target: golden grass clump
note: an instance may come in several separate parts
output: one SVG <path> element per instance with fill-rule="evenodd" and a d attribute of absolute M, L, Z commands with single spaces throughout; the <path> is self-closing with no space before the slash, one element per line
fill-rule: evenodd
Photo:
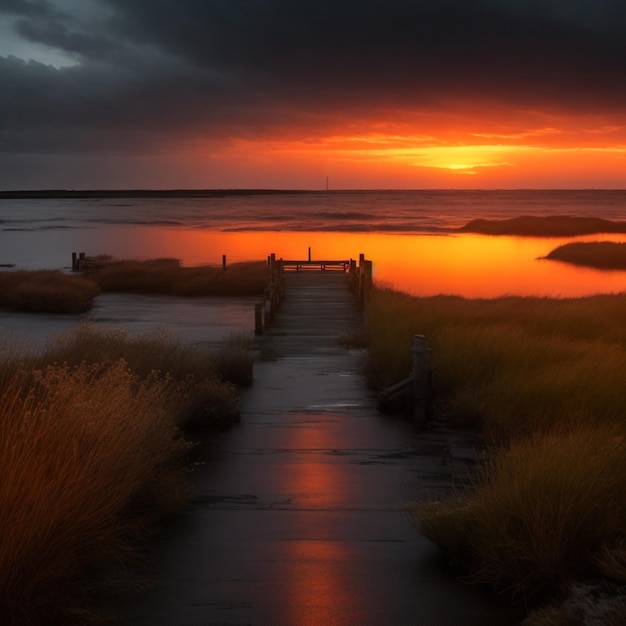
<path fill-rule="evenodd" d="M 142 377 L 148 377 L 157 372 L 169 379 L 171 385 L 176 387 L 177 392 L 170 397 L 172 403 L 170 409 L 176 417 L 178 425 L 185 430 L 205 430 L 231 423 L 239 419 L 238 396 L 236 385 L 250 384 L 252 376 L 252 355 L 242 340 L 235 346 L 232 340 L 222 348 L 212 353 L 197 347 L 182 344 L 180 340 L 166 330 L 131 335 L 121 328 L 106 328 L 98 329 L 88 324 L 82 324 L 75 330 L 60 336 L 46 346 L 42 353 L 29 362 L 32 367 L 40 367 L 42 363 L 62 363 L 74 366 L 82 362 L 97 363 L 117 360 L 123 358 L 134 373 Z"/>
<path fill-rule="evenodd" d="M 266 262 L 244 262 L 231 264 L 224 269 L 210 266 L 183 267 L 178 259 L 156 259 L 147 261 L 133 260 L 111 261 L 95 268 L 89 275 L 103 291 L 125 292 L 130 291 L 138 293 L 165 294 L 181 296 L 252 296 L 261 294 L 271 279 Z"/>
<path fill-rule="evenodd" d="M 21 311 L 51 313 L 80 313 L 91 309 L 93 299 L 100 291 L 99 287 L 92 281 L 86 278 L 67 274 L 63 272 L 54 270 L 42 270 L 38 271 L 0 271 L 0 306 L 14 310 Z"/>
<path fill-rule="evenodd" d="M 626 578 L 626 507 L 622 494 L 626 492 L 626 294 L 564 299 L 506 297 L 490 300 L 442 296 L 418 298 L 386 289 L 375 289 L 365 311 L 365 333 L 369 346 L 366 368 L 370 384 L 379 390 L 410 375 L 412 335 L 425 334 L 432 350 L 434 415 L 454 423 L 481 425 L 489 443 L 488 456 L 474 488 L 438 502 L 418 503 L 413 512 L 417 527 L 446 553 L 451 562 L 469 572 L 471 578 L 533 599 L 556 591 L 577 578 L 606 577 L 623 584 Z M 543 616 L 564 615 L 547 608 Z"/>
<path fill-rule="evenodd" d="M 623 576 L 623 542 L 626 535 L 626 504 L 623 499 L 626 488 L 626 444 L 621 427 L 580 425 L 564 433 L 538 434 L 495 451 L 484 465 L 476 486 L 470 493 L 455 500 L 415 505 L 413 519 L 419 529 L 447 552 L 452 561 L 463 564 L 472 580 L 511 590 L 527 598 L 555 590 L 581 577 L 613 573 Z M 615 545 L 622 547 L 616 554 Z"/>
<path fill-rule="evenodd" d="M 366 310 L 365 330 L 369 345 L 366 369 L 371 386 L 381 389 L 410 375 L 412 335 L 425 334 L 432 349 L 434 393 L 438 413 L 447 419 L 482 424 L 489 436 L 496 440 L 526 435 L 539 429 L 550 430 L 555 424 L 585 420 L 626 422 L 626 388 L 622 374 L 626 368 L 626 295 L 600 296 L 576 299 L 558 299 L 507 297 L 491 300 L 475 300 L 445 296 L 417 298 L 389 290 L 375 290 Z"/>
<path fill-rule="evenodd" d="M 159 520 L 177 510 L 186 501 L 187 489 L 183 476 L 189 446 L 181 433 L 218 428 L 238 418 L 238 389 L 225 378 L 249 378 L 252 359 L 244 337 L 230 339 L 234 355 L 228 358 L 228 346 L 214 355 L 195 347 L 184 346 L 166 331 L 133 336 L 117 328 L 98 329 L 86 324 L 52 341 L 42 350 L 19 350 L 20 346 L 6 340 L 0 342 L 0 529 L 0 623 L 10 626 L 85 624 L 96 618 L 89 610 L 93 593 L 118 579 L 122 568 L 135 566 L 144 539 Z"/>
<path fill-rule="evenodd" d="M 52 366 L 30 372 L 21 369 L 3 386 L 0 407 L 0 559 L 0 622 L 9 625 L 85 623 L 83 590 L 103 565 L 113 565 L 133 553 L 129 549 L 153 521 L 179 506 L 183 496 L 179 460 L 185 446 L 172 416 L 164 407 L 169 406 L 172 388 L 163 377 L 142 378 L 131 372 L 125 360 L 104 364 L 82 364 L 78 366 Z"/>

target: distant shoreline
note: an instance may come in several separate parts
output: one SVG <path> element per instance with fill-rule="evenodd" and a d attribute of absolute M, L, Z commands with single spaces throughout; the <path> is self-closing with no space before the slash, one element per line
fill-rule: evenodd
<path fill-rule="evenodd" d="M 234 196 L 308 194 L 361 194 L 365 195 L 380 193 L 431 193 L 452 194 L 479 193 L 497 194 L 526 193 L 555 194 L 562 193 L 623 194 L 626 189 L 589 189 L 585 188 L 569 189 L 450 189 L 443 188 L 423 189 L 352 189 L 348 188 L 326 189 L 290 189 L 268 188 L 210 188 L 206 189 L 72 189 L 0 190 L 0 199 L 75 199 L 108 198 L 150 198 L 161 197 L 168 198 L 219 197 Z"/>
<path fill-rule="evenodd" d="M 0 199 L 72 199 L 109 198 L 147 198 L 162 197 L 166 198 L 213 197 L 259 195 L 272 195 L 318 193 L 311 190 L 286 190 L 264 189 L 176 189 L 166 190 L 132 189 L 108 190 L 60 190 L 18 190 L 0 191 Z"/>

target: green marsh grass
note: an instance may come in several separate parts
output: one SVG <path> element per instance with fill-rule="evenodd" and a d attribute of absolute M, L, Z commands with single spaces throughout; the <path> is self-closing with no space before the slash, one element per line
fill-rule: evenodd
<path fill-rule="evenodd" d="M 42 270 L 38 271 L 0 271 L 0 306 L 18 311 L 53 313 L 81 313 L 90 309 L 92 305 L 93 298 L 99 294 L 100 289 L 89 279 L 54 270 Z"/>
<path fill-rule="evenodd" d="M 158 372 L 169 379 L 170 383 L 178 389 L 172 409 L 177 415 L 178 424 L 182 429 L 205 430 L 238 420 L 238 395 L 236 385 L 242 386 L 251 382 L 252 356 L 242 338 L 238 344 L 232 339 L 222 348 L 212 353 L 197 347 L 185 345 L 175 336 L 164 329 L 157 331 L 132 335 L 118 327 L 98 329 L 88 324 L 82 324 L 75 330 L 57 337 L 47 345 L 34 362 L 35 368 L 41 363 L 63 363 L 76 366 L 82 362 L 95 363 L 124 359 L 135 374 L 146 377 Z"/>

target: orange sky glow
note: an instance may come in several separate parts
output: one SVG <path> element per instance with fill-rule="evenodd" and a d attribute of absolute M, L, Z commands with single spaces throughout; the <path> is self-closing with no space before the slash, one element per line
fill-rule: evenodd
<path fill-rule="evenodd" d="M 527 188 L 626 188 L 626 131 L 623 27 L 626 5 L 618 0 L 518 2 L 495 0 L 473 3 L 462 0 L 388 0 L 383 5 L 345 0 L 237 2 L 161 3 L 158 13 L 148 0 L 48 0 L 44 2 L 10 2 L 0 9 L 0 78 L 4 88 L 0 103 L 0 189 L 245 188 L 323 190 L 328 179 L 330 189 Z"/>
<path fill-rule="evenodd" d="M 328 175 L 330 188 L 427 188 L 431 187 L 478 188 L 626 188 L 626 120 L 610 120 L 599 117 L 560 117 L 535 114 L 528 121 L 543 124 L 535 125 L 495 120 L 491 123 L 459 115 L 448 118 L 430 116 L 426 121 L 432 125 L 425 133 L 426 125 L 419 129 L 406 123 L 376 123 L 347 125 L 328 134 L 293 138 L 288 137 L 231 139 L 216 144 L 197 140 L 186 145 L 197 167 L 219 161 L 221 167 L 232 174 L 245 169 L 249 177 L 294 181 L 288 186 L 311 188 L 323 188 Z"/>

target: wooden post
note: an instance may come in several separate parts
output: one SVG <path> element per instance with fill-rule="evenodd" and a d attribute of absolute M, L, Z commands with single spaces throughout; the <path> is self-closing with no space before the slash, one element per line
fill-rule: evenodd
<path fill-rule="evenodd" d="M 373 282 L 373 265 L 371 260 L 365 260 L 364 263 L 364 274 L 365 290 L 367 296 L 372 286 Z"/>
<path fill-rule="evenodd" d="M 263 319 L 263 304 L 258 302 L 255 306 L 255 335 L 262 335 L 264 326 Z"/>
<path fill-rule="evenodd" d="M 349 280 L 350 288 L 353 292 L 357 290 L 357 274 L 356 261 L 350 258 L 349 265 Z"/>
<path fill-rule="evenodd" d="M 77 253 L 76 252 L 72 252 L 72 263 L 71 267 L 72 271 L 77 271 L 78 269 L 77 257 Z"/>
<path fill-rule="evenodd" d="M 265 314 L 264 312 L 265 320 L 265 327 L 269 326 L 269 323 L 273 315 L 272 290 L 273 292 L 271 285 L 265 289 Z"/>
<path fill-rule="evenodd" d="M 311 259 L 311 247 L 309 247 L 308 250 L 308 260 L 310 263 Z"/>
<path fill-rule="evenodd" d="M 281 302 L 282 295 L 281 290 L 281 283 L 280 276 L 277 270 L 272 271 L 272 281 L 271 285 L 273 290 L 274 308 L 276 310 L 280 306 Z"/>
<path fill-rule="evenodd" d="M 429 416 L 431 391 L 431 367 L 430 350 L 426 346 L 426 339 L 424 335 L 414 335 L 412 348 L 413 358 L 412 377 L 413 397 L 413 406 L 414 418 L 421 422 L 426 422 Z"/>
<path fill-rule="evenodd" d="M 225 272 L 227 263 L 227 258 L 226 254 L 223 254 L 222 257 L 222 268 Z"/>

